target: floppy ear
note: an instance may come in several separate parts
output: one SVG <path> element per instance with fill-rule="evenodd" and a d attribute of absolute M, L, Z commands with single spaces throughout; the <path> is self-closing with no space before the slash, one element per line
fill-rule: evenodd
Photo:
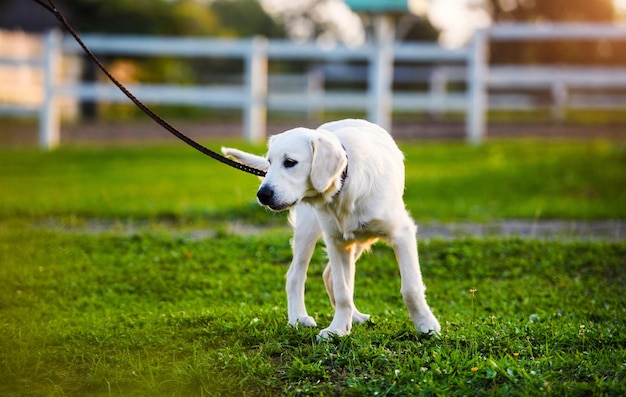
<path fill-rule="evenodd" d="M 333 139 L 320 131 L 317 132 L 311 142 L 313 157 L 310 175 L 311 182 L 316 191 L 323 193 L 327 191 L 332 185 L 338 181 L 347 164 L 347 160 L 345 151 L 337 139 Z"/>
<path fill-rule="evenodd" d="M 221 150 L 224 155 L 233 159 L 238 162 L 246 165 L 266 172 L 269 167 L 269 163 L 266 158 L 252 154 L 236 149 L 232 148 L 222 147 Z"/>

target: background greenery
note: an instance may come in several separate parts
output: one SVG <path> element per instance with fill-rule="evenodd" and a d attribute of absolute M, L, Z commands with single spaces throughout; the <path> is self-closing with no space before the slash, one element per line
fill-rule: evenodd
<path fill-rule="evenodd" d="M 225 218 L 248 218 L 256 222 L 282 221 L 283 217 L 270 214 L 258 208 L 254 200 L 258 179 L 213 161 L 181 144 L 172 146 L 116 147 L 67 147 L 48 153 L 27 149 L 0 151 L 0 183 L 3 193 L 0 197 L 0 218 L 16 217 L 139 218 L 171 218 L 199 222 Z M 418 222 L 460 220 L 486 221 L 507 218 L 546 219 L 602 219 L 626 217 L 626 146 L 606 141 L 582 142 L 520 140 L 494 142 L 478 147 L 470 147 L 463 143 L 402 142 L 401 147 L 406 157 L 407 186 L 405 196 L 407 205 Z M 244 145 L 235 142 L 211 142 L 208 146 L 218 150 L 221 145 L 233 145 L 260 154 L 264 153 L 264 147 Z"/>

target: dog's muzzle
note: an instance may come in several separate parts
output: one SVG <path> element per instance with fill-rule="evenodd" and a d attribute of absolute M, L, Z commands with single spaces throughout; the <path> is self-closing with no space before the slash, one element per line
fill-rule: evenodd
<path fill-rule="evenodd" d="M 287 203 L 278 201 L 276 201 L 280 199 L 276 197 L 274 190 L 270 187 L 263 185 L 265 186 L 261 186 L 257 193 L 257 199 L 260 204 L 269 208 L 274 211 L 281 211 L 293 206 L 298 202 L 296 201 Z"/>
<path fill-rule="evenodd" d="M 274 200 L 274 190 L 267 186 L 261 186 L 257 193 L 257 198 L 259 202 L 263 205 L 267 206 L 271 206 Z"/>

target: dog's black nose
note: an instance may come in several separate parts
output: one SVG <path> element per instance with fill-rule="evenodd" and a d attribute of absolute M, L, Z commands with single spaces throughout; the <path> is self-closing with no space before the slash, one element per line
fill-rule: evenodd
<path fill-rule="evenodd" d="M 272 189 L 266 186 L 262 186 L 258 191 L 257 193 L 257 197 L 260 203 L 264 205 L 266 205 L 270 204 L 274 195 L 274 193 Z"/>

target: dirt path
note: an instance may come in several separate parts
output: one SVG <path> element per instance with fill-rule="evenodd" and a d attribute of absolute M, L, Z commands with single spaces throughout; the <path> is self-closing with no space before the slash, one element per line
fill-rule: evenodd
<path fill-rule="evenodd" d="M 419 240 L 440 239 L 452 239 L 473 237 L 478 238 L 494 238 L 498 237 L 540 239 L 574 241 L 594 240 L 599 241 L 626 241 L 626 220 L 576 221 L 555 220 L 547 221 L 515 220 L 506 220 L 495 222 L 481 223 L 469 222 L 447 223 L 428 223 L 420 224 L 418 234 Z M 69 233 L 78 233 L 95 234 L 110 233 L 122 235 L 129 235 L 145 232 L 165 232 L 183 236 L 193 239 L 202 239 L 211 238 L 220 233 L 224 233 L 241 236 L 262 235 L 268 233 L 290 233 L 287 223 L 270 226 L 258 225 L 235 221 L 220 224 L 213 228 L 205 225 L 196 227 L 192 224 L 181 226 L 168 221 L 127 221 L 94 219 L 81 221 L 76 224 L 67 224 L 55 218 L 36 222 L 36 227 L 65 231 Z"/>
<path fill-rule="evenodd" d="M 592 240 L 613 241 L 626 240 L 626 220 L 578 221 L 566 221 L 562 220 L 540 221 L 518 220 L 506 220 L 497 222 L 481 223 L 459 223 L 425 224 L 419 228 L 418 236 L 423 239 L 441 238 L 448 239 L 467 237 L 513 237 L 545 239 L 583 240 Z"/>
<path fill-rule="evenodd" d="M 159 126 L 149 120 L 137 122 L 66 123 L 62 126 L 61 143 L 126 143 L 172 141 L 176 139 Z M 591 139 L 600 138 L 614 140 L 626 140 L 626 125 L 604 125 L 600 126 L 588 125 L 523 123 L 511 124 L 498 123 L 489 125 L 487 137 L 498 138 L 531 137 L 553 139 Z M 422 122 L 397 122 L 393 124 L 392 133 L 396 139 L 449 140 L 463 140 L 465 136 L 465 126 L 463 122 L 446 122 L 424 121 Z M 173 125 L 191 138 L 201 140 L 216 138 L 237 138 L 243 136 L 241 122 L 180 122 L 172 121 Z M 37 125 L 33 123 L 11 123 L 0 127 L 0 146 L 37 145 Z M 320 123 L 312 121 L 274 122 L 269 124 L 267 130 L 269 136 L 297 126 L 315 127 Z"/>

